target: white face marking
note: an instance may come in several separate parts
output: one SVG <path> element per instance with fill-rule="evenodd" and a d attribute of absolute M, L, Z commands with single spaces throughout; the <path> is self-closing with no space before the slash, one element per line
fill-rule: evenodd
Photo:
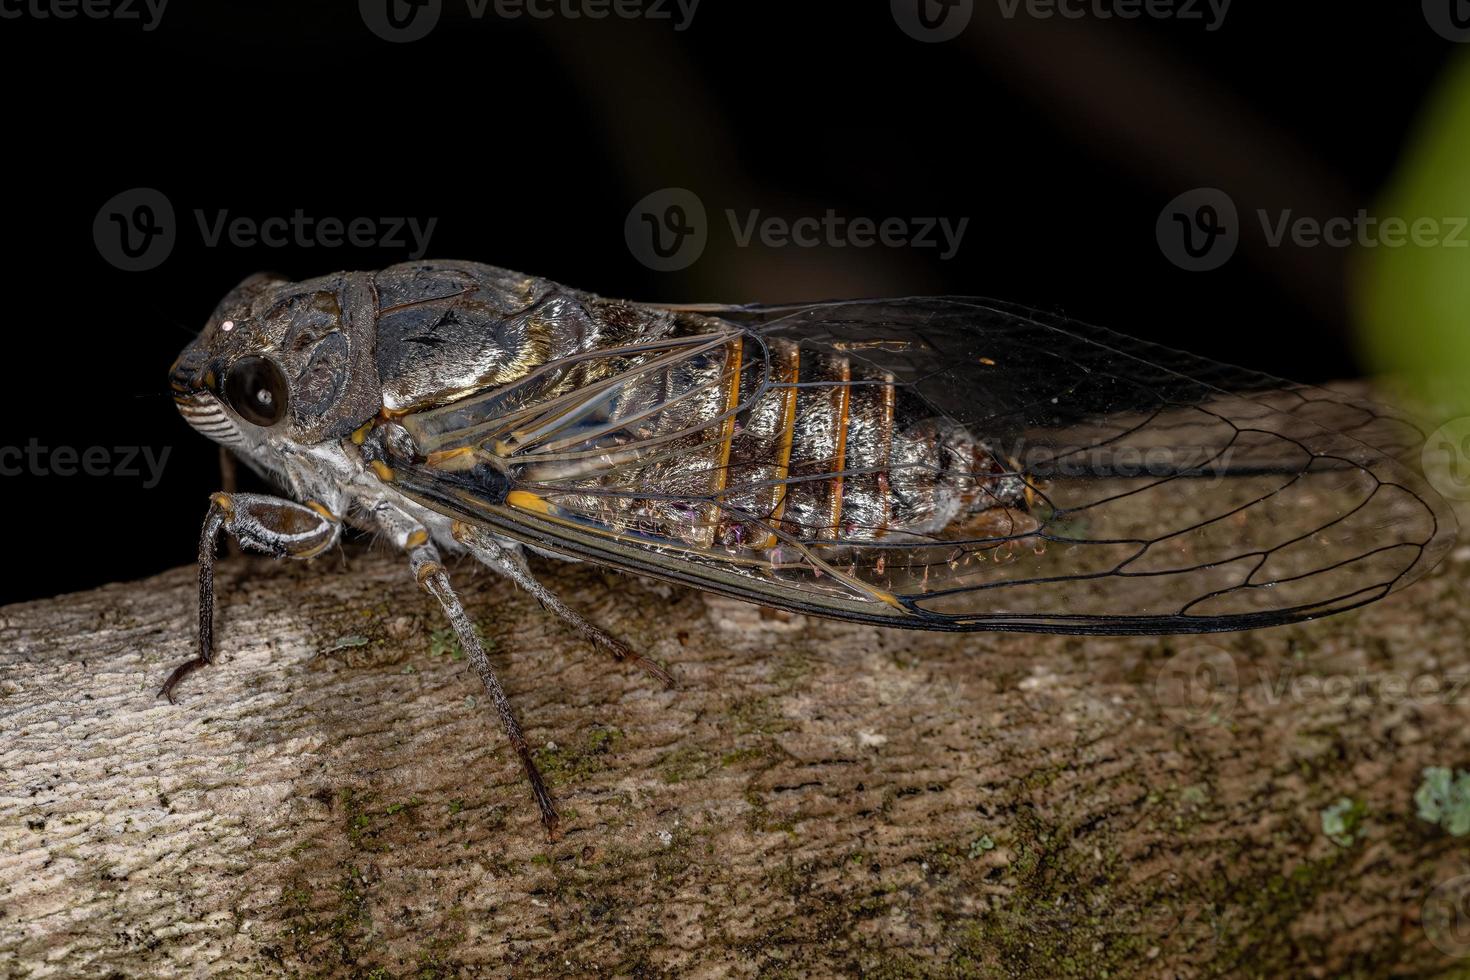
<path fill-rule="evenodd" d="M 235 322 L 232 320 L 225 320 L 220 325 L 220 329 L 224 332 L 229 332 L 233 330 L 235 326 Z"/>

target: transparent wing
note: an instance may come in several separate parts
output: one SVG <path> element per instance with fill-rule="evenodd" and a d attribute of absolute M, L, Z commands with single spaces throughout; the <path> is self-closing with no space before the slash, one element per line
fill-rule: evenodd
<path fill-rule="evenodd" d="M 1052 316 L 984 300 L 927 298 L 794 306 L 669 308 L 668 330 L 633 344 L 553 362 L 520 382 L 403 420 L 420 451 L 393 463 L 397 488 L 429 506 L 545 549 L 800 611 L 927 629 L 1182 633 L 1252 628 L 1321 616 L 1378 599 L 1430 569 L 1453 542 L 1456 526 L 1449 508 L 1404 462 L 1421 438 L 1403 416 L 1348 395 L 1295 385 Z"/>

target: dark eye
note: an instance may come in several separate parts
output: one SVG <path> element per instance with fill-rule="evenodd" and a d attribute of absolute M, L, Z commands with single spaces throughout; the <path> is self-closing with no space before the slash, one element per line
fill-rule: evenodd
<path fill-rule="evenodd" d="M 287 384 L 283 374 L 273 361 L 260 356 L 249 356 L 235 362 L 228 370 L 224 379 L 223 392 L 226 401 L 234 411 L 247 421 L 263 427 L 273 426 L 284 418 L 287 406 Z"/>

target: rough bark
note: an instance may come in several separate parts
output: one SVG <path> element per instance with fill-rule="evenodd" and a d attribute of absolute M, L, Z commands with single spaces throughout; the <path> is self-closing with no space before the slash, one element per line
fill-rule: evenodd
<path fill-rule="evenodd" d="M 1419 923 L 1426 893 L 1470 869 L 1466 844 L 1416 816 L 1412 797 L 1424 766 L 1469 762 L 1465 588 L 1470 556 L 1462 549 L 1427 581 L 1380 604 L 1313 624 L 1221 638 L 1090 639 L 894 632 L 799 618 L 580 566 L 536 565 L 579 608 L 674 669 L 680 685 L 671 692 L 591 651 L 502 580 L 467 565 L 455 570 L 565 812 L 565 837 L 548 845 L 518 768 L 449 632 L 395 555 L 360 552 L 299 564 L 237 559 L 221 564 L 220 662 L 185 681 L 176 707 L 153 696 L 170 667 L 191 653 L 195 573 L 182 568 L 149 580 L 0 610 L 0 974 L 7 976 L 363 975 L 368 977 L 555 974 L 1067 976 L 1386 975 L 1464 966 Z M 1323 813 L 1344 797 L 1361 818 L 1337 843 L 1324 833 Z M 1213 692 L 1185 704 L 1175 680 L 1216 666 Z"/>

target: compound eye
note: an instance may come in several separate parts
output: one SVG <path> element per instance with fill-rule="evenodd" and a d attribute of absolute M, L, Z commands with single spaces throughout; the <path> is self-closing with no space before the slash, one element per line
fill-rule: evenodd
<path fill-rule="evenodd" d="M 247 356 L 235 362 L 227 371 L 223 386 L 224 398 L 231 408 L 245 420 L 259 426 L 270 427 L 281 421 L 286 413 L 288 392 L 286 380 L 278 366 L 271 360 L 258 356 Z"/>

